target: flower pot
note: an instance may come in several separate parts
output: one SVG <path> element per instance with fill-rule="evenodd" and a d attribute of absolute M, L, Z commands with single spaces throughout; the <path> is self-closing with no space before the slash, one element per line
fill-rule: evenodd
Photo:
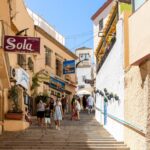
<path fill-rule="evenodd" d="M 5 116 L 6 119 L 15 120 L 22 120 L 23 118 L 23 113 L 10 113 L 8 112 Z"/>

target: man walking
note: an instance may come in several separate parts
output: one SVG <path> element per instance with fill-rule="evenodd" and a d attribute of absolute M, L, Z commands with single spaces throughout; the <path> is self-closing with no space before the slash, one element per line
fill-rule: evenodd
<path fill-rule="evenodd" d="M 94 105 L 94 99 L 91 95 L 87 98 L 88 110 L 88 114 L 92 113 L 92 109 Z"/>

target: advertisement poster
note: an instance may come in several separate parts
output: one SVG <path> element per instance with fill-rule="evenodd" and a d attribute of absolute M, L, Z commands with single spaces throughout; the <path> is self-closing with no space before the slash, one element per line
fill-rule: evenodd
<path fill-rule="evenodd" d="M 75 60 L 67 60 L 69 61 L 64 61 L 63 64 L 63 74 L 74 74 L 75 72 Z"/>
<path fill-rule="evenodd" d="M 65 89 L 65 83 L 55 78 L 51 77 L 50 78 L 50 87 L 57 90 L 62 91 L 66 90 Z"/>
<path fill-rule="evenodd" d="M 15 84 L 20 85 L 26 89 L 30 88 L 29 87 L 29 75 L 28 74 L 24 69 L 21 68 L 17 69 L 16 70 L 16 77 L 17 83 Z"/>

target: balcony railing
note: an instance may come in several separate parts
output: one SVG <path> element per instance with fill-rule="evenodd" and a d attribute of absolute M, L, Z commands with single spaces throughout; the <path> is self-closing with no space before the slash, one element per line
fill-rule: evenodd
<path fill-rule="evenodd" d="M 104 34 L 104 35 L 101 39 L 97 49 L 96 51 L 97 65 L 97 72 L 99 71 L 107 57 L 113 46 L 116 40 L 116 26 L 118 18 L 118 7 L 117 9 L 118 3 L 116 3 L 114 7 L 113 6 L 111 13 L 110 11 L 110 15 L 108 21 L 105 26 L 103 30 Z"/>
<path fill-rule="evenodd" d="M 97 74 L 98 72 L 102 66 L 110 52 L 115 43 L 116 39 L 116 37 L 113 37 L 111 40 L 110 44 L 106 49 L 106 51 L 102 58 L 100 63 L 97 64 L 97 70 L 96 68 Z"/>

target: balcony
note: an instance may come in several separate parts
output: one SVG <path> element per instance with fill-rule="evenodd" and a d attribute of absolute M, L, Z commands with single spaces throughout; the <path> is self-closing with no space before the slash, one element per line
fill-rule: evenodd
<path fill-rule="evenodd" d="M 144 61 L 148 59 L 150 59 L 150 29 L 149 31 L 150 23 L 150 1 L 147 1 L 136 11 L 130 16 L 129 21 L 129 48 L 130 52 L 129 57 L 130 65 L 139 65 Z"/>

